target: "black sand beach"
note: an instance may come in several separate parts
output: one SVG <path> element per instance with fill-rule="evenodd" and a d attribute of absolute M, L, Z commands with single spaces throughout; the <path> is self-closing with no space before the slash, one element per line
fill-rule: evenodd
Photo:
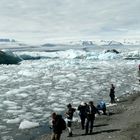
<path fill-rule="evenodd" d="M 137 93 L 122 96 L 118 102 L 117 101 L 117 106 L 113 106 L 108 108 L 108 115 L 105 115 L 97 116 L 95 122 L 94 126 L 94 130 L 92 134 L 88 135 L 84 135 L 85 130 L 81 130 L 79 123 L 73 123 L 73 133 L 74 133 L 73 137 L 67 137 L 68 133 L 67 130 L 63 132 L 62 137 L 61 135 L 61 140 L 105 140 L 110 140 L 108 139 L 115 140 L 140 140 L 140 118 L 139 120 L 140 112 L 140 92 L 135 92 Z M 50 140 L 50 134 L 46 134 L 36 139 L 37 140 Z"/>

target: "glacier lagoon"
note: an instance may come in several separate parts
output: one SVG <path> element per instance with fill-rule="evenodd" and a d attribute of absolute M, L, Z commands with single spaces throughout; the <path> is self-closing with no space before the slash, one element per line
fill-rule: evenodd
<path fill-rule="evenodd" d="M 116 98 L 124 94 L 130 93 L 136 90 L 140 90 L 140 89 L 137 77 L 138 64 L 140 64 L 140 60 L 126 60 L 123 58 L 130 57 L 128 58 L 134 57 L 139 55 L 140 50 L 140 46 L 103 46 L 82 48 L 70 47 L 68 48 L 64 46 L 64 50 L 56 46 L 53 51 L 47 51 L 48 48 L 42 48 L 38 47 L 31 49 L 30 47 L 22 48 L 14 47 L 14 49 L 11 49 L 13 53 L 24 59 L 17 65 L 0 65 L 0 116 L 1 116 L 0 123 L 0 135 L 2 140 L 12 140 L 33 139 L 38 136 L 49 131 L 48 123 L 50 119 L 50 114 L 54 111 L 61 113 L 61 112 L 65 111 L 67 103 L 72 103 L 73 106 L 76 107 L 83 101 L 87 102 L 92 99 L 96 105 L 98 100 L 102 98 L 109 104 L 109 92 L 110 84 L 113 83 L 116 88 Z M 39 123 L 39 127 L 35 128 L 20 130 L 19 127 L 23 121 Z M 113 52 L 104 52 L 109 49 L 115 49 L 119 51 L 119 55 Z"/>

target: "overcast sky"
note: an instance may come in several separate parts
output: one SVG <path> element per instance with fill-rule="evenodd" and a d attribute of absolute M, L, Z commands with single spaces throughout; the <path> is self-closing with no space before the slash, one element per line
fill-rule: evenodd
<path fill-rule="evenodd" d="M 81 0 L 0 0 L 0 37 L 4 36 L 9 37 L 30 39 L 34 38 L 38 39 L 45 38 L 71 38 L 86 37 L 90 36 L 103 38 L 106 37 L 110 38 L 113 37 L 125 37 L 130 36 L 135 37 L 140 35 L 140 0 Z"/>

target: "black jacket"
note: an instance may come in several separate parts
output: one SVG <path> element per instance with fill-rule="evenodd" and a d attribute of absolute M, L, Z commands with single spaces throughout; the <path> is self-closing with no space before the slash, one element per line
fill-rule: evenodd
<path fill-rule="evenodd" d="M 110 88 L 110 96 L 115 97 L 115 87 L 111 87 L 113 88 Z"/>
<path fill-rule="evenodd" d="M 66 113 L 68 119 L 72 120 L 73 116 L 74 113 L 76 109 L 74 108 L 69 108 L 67 112 Z"/>
<path fill-rule="evenodd" d="M 79 114 L 81 117 L 86 117 L 87 115 L 87 106 L 86 105 L 84 106 L 80 105 L 78 106 Z"/>
<path fill-rule="evenodd" d="M 93 105 L 91 106 L 87 106 L 87 119 L 95 119 L 95 115 L 96 113 L 100 114 L 97 108 Z"/>
<path fill-rule="evenodd" d="M 56 115 L 55 119 L 52 120 L 52 126 L 53 132 L 57 134 L 61 134 L 62 132 L 62 127 L 60 126 L 62 126 L 61 122 L 63 122 L 61 120 L 63 119 L 61 115 Z"/>

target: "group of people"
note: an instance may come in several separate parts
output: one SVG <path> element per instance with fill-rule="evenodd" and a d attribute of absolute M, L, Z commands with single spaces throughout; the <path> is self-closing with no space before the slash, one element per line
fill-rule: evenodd
<path fill-rule="evenodd" d="M 81 121 L 81 125 L 82 129 L 85 129 L 85 134 L 92 133 L 93 129 L 93 126 L 95 118 L 95 115 L 97 112 L 100 116 L 100 113 L 97 107 L 94 106 L 93 101 L 89 101 L 88 105 L 87 103 L 82 103 L 78 106 L 79 114 Z"/>
<path fill-rule="evenodd" d="M 81 129 L 84 130 L 85 130 L 85 135 L 90 133 L 91 134 L 93 130 L 94 121 L 95 119 L 95 115 L 96 113 L 100 115 L 102 111 L 105 116 L 106 114 L 106 105 L 104 101 L 102 99 L 97 105 L 96 107 L 93 102 L 94 101 L 89 101 L 88 103 L 82 102 L 81 103 L 78 107 L 77 110 L 79 111 L 79 114 L 81 122 Z M 60 138 L 62 131 L 66 129 L 67 126 L 68 132 L 68 137 L 72 137 L 73 136 L 72 129 L 72 121 L 75 110 L 76 111 L 75 107 L 74 109 L 71 104 L 68 104 L 67 107 L 67 111 L 65 112 L 65 116 L 67 121 L 65 122 L 61 115 L 57 114 L 54 112 L 51 117 L 52 117 L 52 126 L 53 132 L 51 140 L 60 140 Z M 115 88 L 113 84 L 111 84 L 110 93 L 111 103 L 115 103 Z"/>

